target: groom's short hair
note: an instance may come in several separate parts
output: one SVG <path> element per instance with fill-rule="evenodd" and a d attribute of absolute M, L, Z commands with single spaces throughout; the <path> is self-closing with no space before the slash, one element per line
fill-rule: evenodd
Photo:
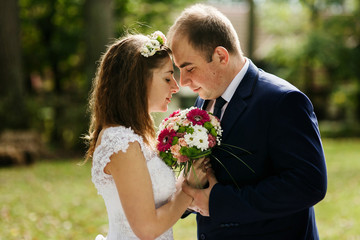
<path fill-rule="evenodd" d="M 235 30 L 229 19 L 214 7 L 202 4 L 196 4 L 186 9 L 185 9 L 170 28 L 167 35 L 170 47 L 175 34 L 178 39 L 180 37 L 188 40 L 190 44 L 194 49 L 198 50 L 204 54 L 205 59 L 212 62 L 212 56 L 216 47 L 221 46 L 227 49 L 228 52 L 234 54 L 242 54 L 239 39 Z"/>

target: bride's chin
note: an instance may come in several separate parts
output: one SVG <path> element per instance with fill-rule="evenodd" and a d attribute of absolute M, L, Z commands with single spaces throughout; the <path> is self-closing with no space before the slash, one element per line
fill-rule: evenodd
<path fill-rule="evenodd" d="M 168 106 L 167 105 L 161 109 L 161 112 L 166 112 L 168 110 Z"/>
<path fill-rule="evenodd" d="M 156 109 L 149 110 L 150 113 L 163 112 L 167 112 L 168 108 L 168 106 L 164 106 L 166 107 L 160 107 Z"/>

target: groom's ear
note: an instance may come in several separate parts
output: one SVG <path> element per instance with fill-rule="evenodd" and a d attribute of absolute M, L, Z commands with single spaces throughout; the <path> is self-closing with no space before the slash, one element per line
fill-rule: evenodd
<path fill-rule="evenodd" d="M 227 64 L 229 60 L 229 54 L 226 48 L 222 47 L 223 46 L 219 46 L 217 47 L 216 47 L 214 51 L 213 60 L 214 60 L 220 63 L 221 64 Z"/>

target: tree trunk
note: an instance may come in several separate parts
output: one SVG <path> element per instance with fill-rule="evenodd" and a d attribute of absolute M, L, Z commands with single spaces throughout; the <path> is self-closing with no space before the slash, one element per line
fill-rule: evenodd
<path fill-rule="evenodd" d="M 1 124 L 0 129 L 7 128 L 22 128 L 26 127 L 26 123 L 24 101 L 24 87 L 25 87 L 23 75 L 21 53 L 19 16 L 18 1 L 14 0 L 0 0 L 0 60 L 0 120 Z"/>
<path fill-rule="evenodd" d="M 248 0 L 249 8 L 249 14 L 248 37 L 248 54 L 247 54 L 250 59 L 253 57 L 254 48 L 255 42 L 255 7 L 254 0 Z"/>
<path fill-rule="evenodd" d="M 86 0 L 84 9 L 85 23 L 85 41 L 87 46 L 85 68 L 88 81 L 88 91 L 91 85 L 91 81 L 94 77 L 97 65 L 97 62 L 104 51 L 109 42 L 113 38 L 114 30 L 114 5 L 113 0 Z"/>

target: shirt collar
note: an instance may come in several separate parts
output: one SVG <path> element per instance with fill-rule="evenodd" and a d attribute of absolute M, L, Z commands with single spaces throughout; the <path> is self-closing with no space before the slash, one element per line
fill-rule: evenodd
<path fill-rule="evenodd" d="M 245 63 L 243 67 L 240 71 L 235 77 L 229 85 L 225 91 L 221 96 L 222 98 L 228 102 L 230 102 L 230 101 L 234 94 L 236 90 L 246 73 L 248 69 L 249 65 L 249 61 L 246 57 L 245 59 Z"/>

